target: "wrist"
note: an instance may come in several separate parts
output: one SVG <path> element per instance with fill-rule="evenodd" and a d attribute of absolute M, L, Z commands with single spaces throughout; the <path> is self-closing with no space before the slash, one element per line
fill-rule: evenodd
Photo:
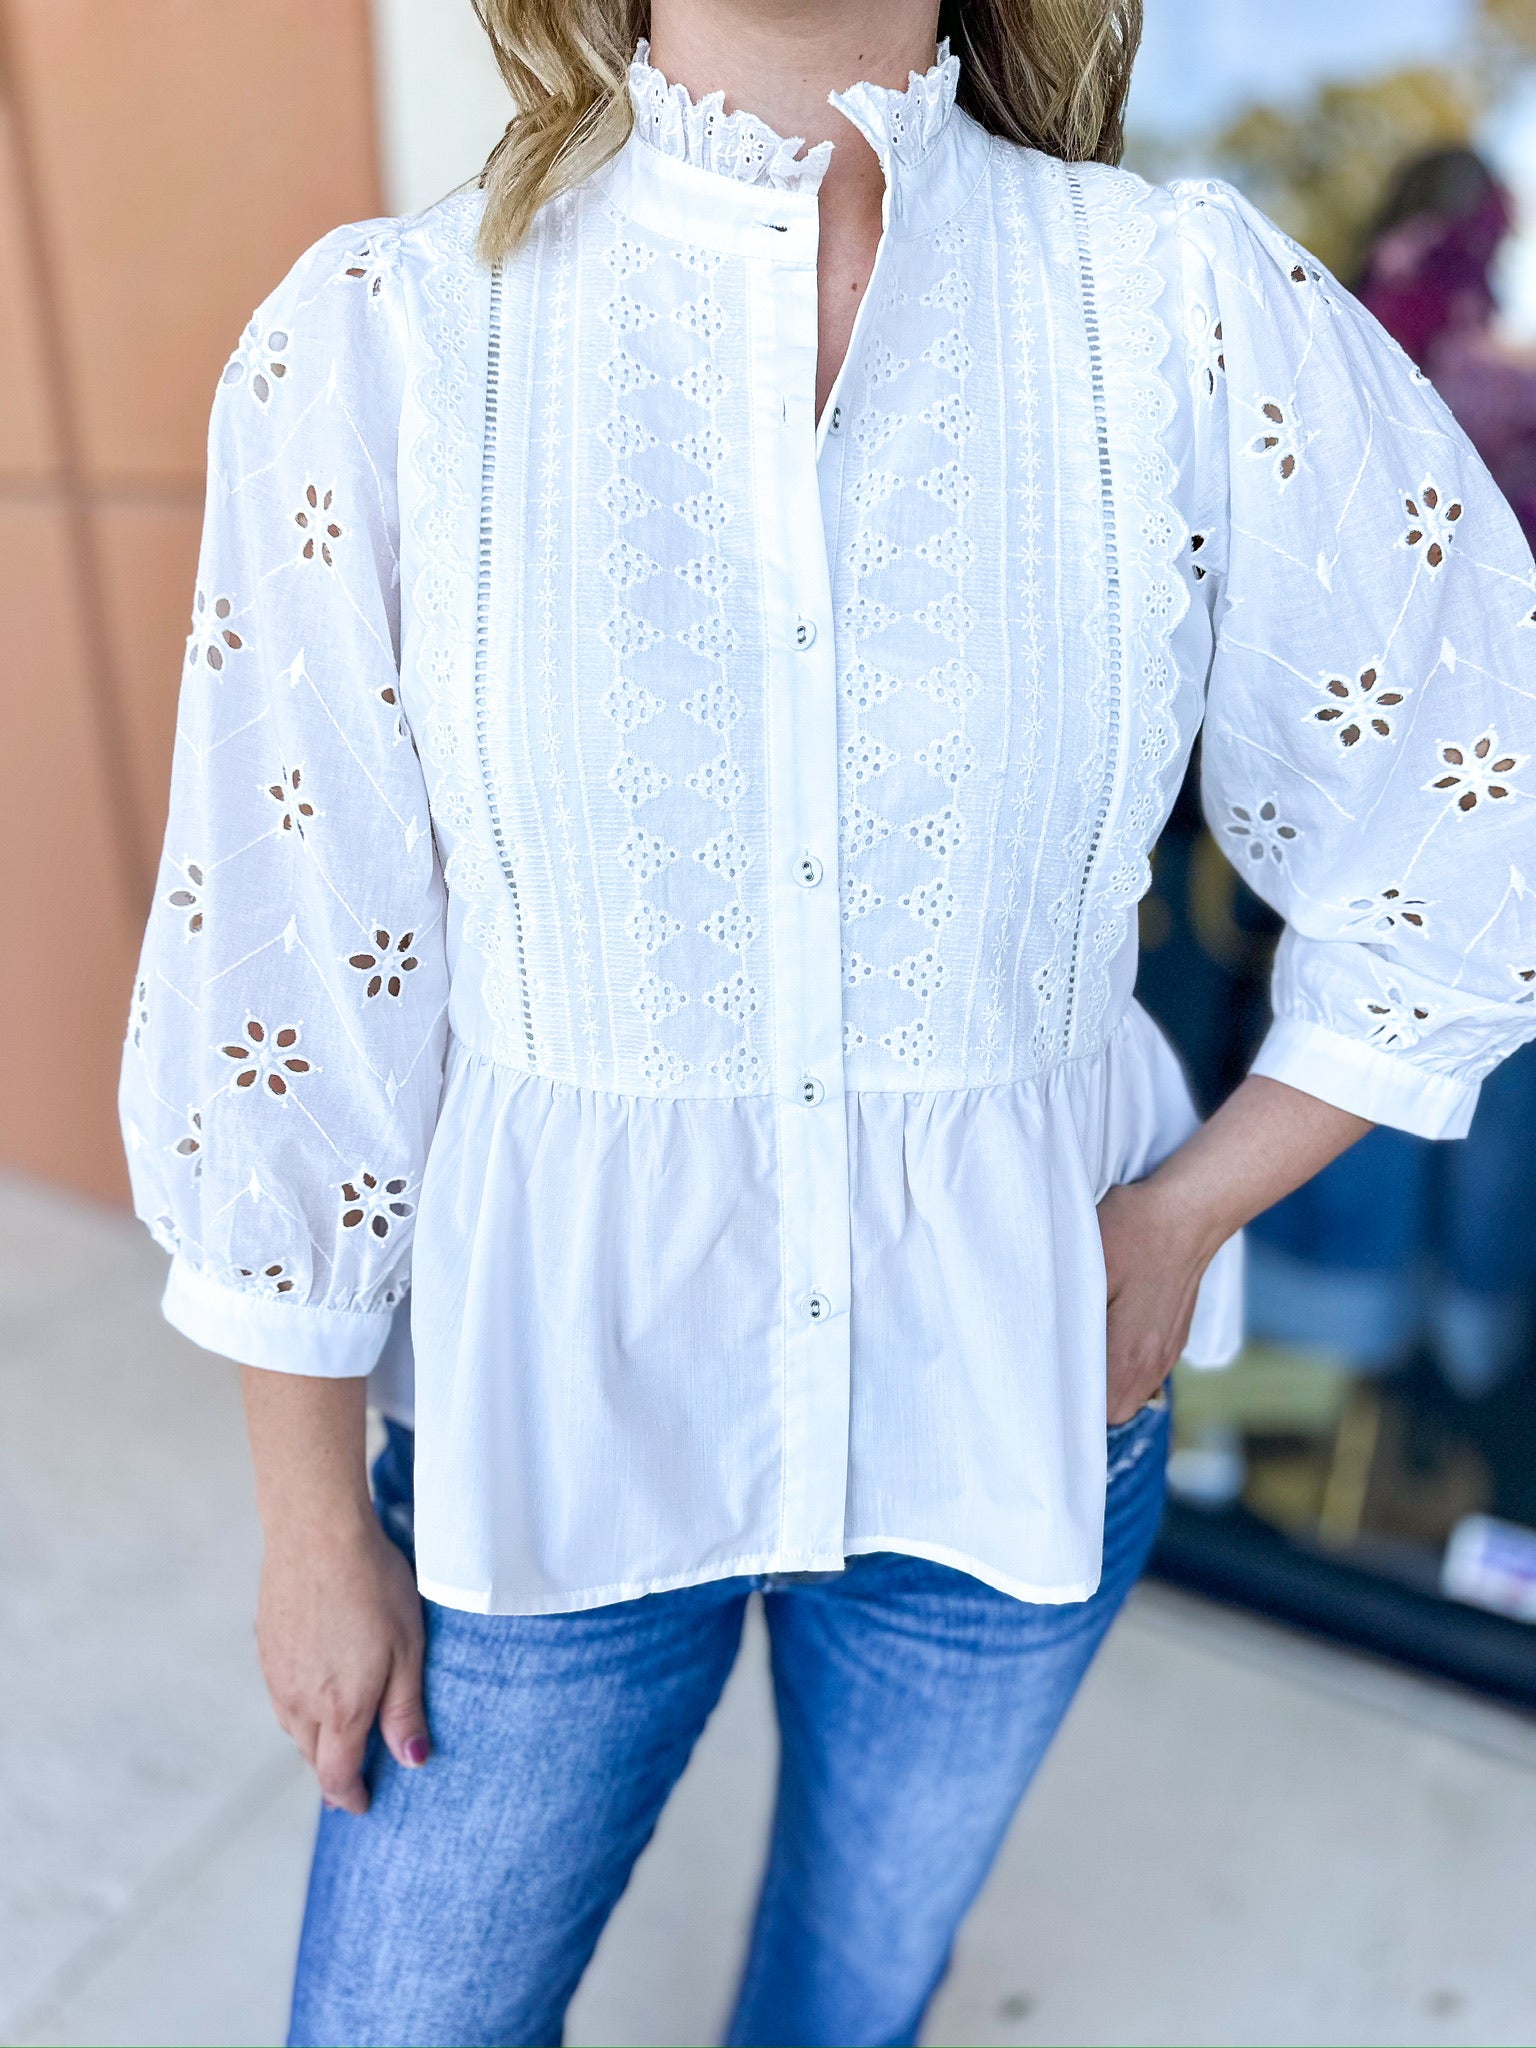
<path fill-rule="evenodd" d="M 1219 1191 L 1203 1186 L 1197 1174 L 1179 1170 L 1175 1159 L 1153 1173 L 1134 1190 L 1146 1204 L 1156 1238 L 1182 1262 L 1204 1269 L 1223 1244 L 1241 1228 L 1245 1219 L 1233 1213 Z"/>
<path fill-rule="evenodd" d="M 375 1529 L 368 1483 L 366 1439 L 366 1382 L 356 1378 L 324 1379 L 247 1367 L 242 1374 L 259 1513 L 269 1549 L 354 1547 Z"/>
<path fill-rule="evenodd" d="M 383 1537 L 369 1496 L 348 1494 L 337 1498 L 286 1499 L 264 1504 L 260 1515 L 266 1551 L 276 1555 L 299 1552 L 307 1556 L 352 1554 L 369 1549 Z"/>

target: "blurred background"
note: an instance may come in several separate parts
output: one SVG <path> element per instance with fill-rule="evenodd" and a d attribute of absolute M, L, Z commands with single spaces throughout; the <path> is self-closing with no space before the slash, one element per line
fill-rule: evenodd
<path fill-rule="evenodd" d="M 8 888 L 0 999 L 0 1647 L 12 1721 L 0 1767 L 0 2040 L 261 2041 L 277 2037 L 311 1815 L 308 1790 L 267 1717 L 248 1641 L 255 1540 L 232 1375 L 158 1322 L 159 1255 L 130 1221 L 113 1105 L 118 1054 L 158 844 L 199 523 L 206 407 L 252 307 L 314 237 L 340 221 L 423 207 L 475 172 L 510 111 L 467 0 L 0 0 L 0 857 Z M 1151 1588 L 1101 1662 L 966 1938 L 934 2040 L 1533 2040 L 1536 1972 L 1525 1911 L 1536 1875 L 1536 1231 L 1536 1050 L 1493 1077 L 1467 1144 L 1439 1148 L 1381 1131 L 1251 1232 L 1251 1343 L 1230 1371 L 1181 1375 L 1172 1502 Z M 1536 0 L 1149 0 L 1128 160 L 1150 178 L 1208 172 L 1231 178 L 1356 289 L 1436 382 L 1536 536 Z M 572 2025 L 576 2040 L 703 2040 L 719 2019 L 771 1783 L 772 1737 L 758 1666 L 749 1658 L 605 1946 Z M 1174 1037 L 1208 1106 L 1239 1078 L 1263 1030 L 1274 925 L 1203 832 L 1192 778 L 1159 850 L 1142 920 L 1142 998 Z M 1083 1929 L 1121 1928 L 1108 1968 Z M 1173 1917 L 1148 1927 L 1148 1885 Z"/>
<path fill-rule="evenodd" d="M 1249 1348 L 1231 1372 L 1182 1375 L 1173 1505 L 1158 1562 L 1163 1573 L 1536 1705 L 1536 1386 L 1532 1373 L 1536 1274 L 1536 1046 L 1491 1077 L 1468 1142 L 1440 1147 L 1383 1129 L 1255 1225 L 1249 1238 Z M 1232 179 L 1353 288 L 1436 383 L 1536 539 L 1536 16 L 1531 0 L 1306 0 L 1283 11 L 1151 1 L 1130 156 L 1149 177 L 1206 170 Z M 1154 889 L 1142 906 L 1142 997 L 1180 1046 L 1207 1109 L 1240 1079 L 1263 1033 L 1276 922 L 1222 859 L 1198 817 L 1197 766 L 1156 858 Z M 1424 909 L 1405 897 L 1376 920 L 1416 923 Z"/>

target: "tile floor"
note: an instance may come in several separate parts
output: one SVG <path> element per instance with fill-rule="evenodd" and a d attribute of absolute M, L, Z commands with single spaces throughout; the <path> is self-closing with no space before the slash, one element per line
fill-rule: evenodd
<path fill-rule="evenodd" d="M 0 1779 L 0 2042 L 261 2045 L 279 2040 L 314 1806 L 301 1770 L 266 1714 L 248 1627 L 257 1553 L 233 1372 L 167 1332 L 155 1312 L 161 1257 L 129 1221 L 14 1181 L 0 1184 L 0 1599 L 6 1722 Z M 928 2030 L 933 2043 L 1529 2043 L 1536 2038 L 1536 1726 L 1483 1704 L 1150 1587 L 1109 1642 L 969 1924 Z M 737 1960 L 769 1798 L 774 1740 L 756 1634 L 572 2010 L 572 2043 L 693 2043 L 714 2039 Z"/>

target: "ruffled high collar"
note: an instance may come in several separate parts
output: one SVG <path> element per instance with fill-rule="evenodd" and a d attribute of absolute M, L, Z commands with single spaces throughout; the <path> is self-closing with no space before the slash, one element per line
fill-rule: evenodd
<path fill-rule="evenodd" d="M 695 102 L 684 86 L 671 83 L 650 62 L 649 43 L 641 39 L 628 75 L 637 135 L 670 157 L 748 185 L 815 195 L 831 161 L 833 144 L 826 141 L 808 150 L 803 137 L 783 137 L 750 112 L 725 110 L 723 91 Z M 913 166 L 929 152 L 948 121 L 955 105 L 960 66 L 946 41 L 939 46 L 936 63 L 925 73 L 911 72 L 905 91 L 862 82 L 828 99 L 863 134 L 882 158 Z"/>
<path fill-rule="evenodd" d="M 911 72 L 905 91 L 860 82 L 846 91 L 829 95 L 830 102 L 858 128 L 882 157 L 889 156 L 910 169 L 928 155 L 947 126 L 954 110 L 960 75 L 960 63 L 946 39 L 939 44 L 935 64 L 924 73 Z"/>

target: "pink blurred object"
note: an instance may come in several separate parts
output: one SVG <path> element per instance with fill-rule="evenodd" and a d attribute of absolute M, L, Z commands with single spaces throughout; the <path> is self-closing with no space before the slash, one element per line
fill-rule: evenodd
<path fill-rule="evenodd" d="M 1497 307 L 1491 268 L 1514 219 L 1509 198 L 1484 169 L 1482 197 L 1467 210 L 1422 210 L 1389 220 L 1372 240 L 1357 287 L 1358 297 L 1428 375 L 1470 438 L 1531 539 L 1536 540 L 1536 359 L 1505 344 L 1493 330 Z M 1403 176 L 1405 187 L 1423 167 L 1411 165 Z M 1471 164 L 1469 152 L 1454 155 Z"/>

